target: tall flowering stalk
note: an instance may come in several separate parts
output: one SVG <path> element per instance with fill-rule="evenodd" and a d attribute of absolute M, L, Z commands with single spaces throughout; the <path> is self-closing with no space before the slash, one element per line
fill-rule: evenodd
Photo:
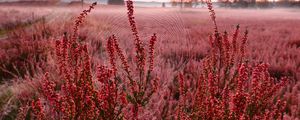
<path fill-rule="evenodd" d="M 211 18 L 214 25 L 215 34 L 216 33 L 218 33 L 218 29 L 216 20 L 216 16 L 215 12 L 213 8 L 213 5 L 211 0 L 207 0 L 206 2 L 208 9 L 210 13 Z"/>
<path fill-rule="evenodd" d="M 142 72 L 141 69 L 137 69 L 139 74 L 135 75 L 130 68 L 128 64 L 128 62 L 117 40 L 116 36 L 113 35 L 108 38 L 107 44 L 108 52 L 110 63 L 115 73 L 115 79 L 121 79 L 119 77 L 123 75 L 118 75 L 118 71 L 119 72 L 117 68 L 115 68 L 116 64 L 116 56 L 121 60 L 122 64 L 122 68 L 127 76 L 120 80 L 126 83 L 127 83 L 126 80 L 129 83 L 125 89 L 128 103 L 129 102 L 133 105 L 132 109 L 133 115 L 131 116 L 137 120 L 139 115 L 138 112 L 141 107 L 141 106 L 145 106 L 149 101 L 152 95 L 156 90 L 157 89 L 158 81 L 157 83 L 158 78 L 154 78 L 152 77 L 154 53 L 154 45 L 156 40 L 156 36 L 155 34 L 151 37 L 149 47 L 149 59 L 148 66 L 149 64 L 147 75 L 145 76 L 140 74 L 143 73 L 144 75 L 144 69 Z M 144 56 L 146 56 L 146 53 L 144 53 Z"/>
<path fill-rule="evenodd" d="M 136 25 L 134 14 L 134 10 L 133 1 L 129 0 L 127 1 L 126 2 L 128 12 L 127 13 L 129 22 L 131 27 L 132 33 L 134 37 L 134 41 L 136 52 L 136 58 L 138 65 L 137 63 L 137 68 L 141 73 L 139 74 L 143 74 L 145 63 L 145 54 L 143 44 L 139 37 Z"/>
<path fill-rule="evenodd" d="M 235 54 L 237 53 L 237 39 L 239 34 L 239 30 L 240 26 L 238 25 L 237 25 L 235 30 L 233 34 L 232 41 L 232 49 L 231 54 L 232 52 L 231 56 L 231 60 L 230 63 L 231 67 L 233 65 L 235 61 L 234 62 L 235 58 Z"/>
<path fill-rule="evenodd" d="M 150 99 L 153 93 L 156 92 L 158 84 L 158 78 L 152 77 L 152 73 L 154 66 L 154 51 L 155 43 L 157 39 L 156 34 L 153 34 L 149 42 L 149 51 L 148 49 L 149 56 L 148 65 L 148 70 L 146 70 L 146 59 L 147 55 L 144 47 L 142 42 L 139 37 L 136 24 L 134 17 L 134 12 L 133 1 L 130 0 L 126 2 L 128 12 L 127 13 L 129 22 L 134 39 L 135 50 L 136 54 L 135 61 L 137 67 L 135 70 L 131 70 L 128 64 L 129 64 L 118 42 L 117 37 L 113 35 L 108 38 L 107 45 L 109 58 L 111 65 L 116 73 L 115 79 L 119 79 L 122 75 L 118 75 L 117 68 L 115 70 L 116 56 L 121 59 L 122 65 L 123 70 L 125 71 L 126 77 L 121 77 L 122 81 L 126 83 L 125 94 L 126 92 L 127 101 L 132 104 L 132 117 L 137 120 L 139 115 L 139 110 L 142 106 L 146 106 Z M 136 70 L 138 72 L 133 72 Z"/>
<path fill-rule="evenodd" d="M 209 39 L 212 49 L 210 54 L 203 60 L 203 67 L 201 71 L 200 76 L 197 82 L 198 84 L 195 89 L 187 89 L 184 93 L 180 92 L 180 97 L 177 110 L 181 114 L 177 114 L 177 116 L 185 116 L 185 119 L 227 119 L 231 120 L 238 119 L 282 119 L 286 102 L 281 100 L 280 96 L 277 96 L 280 89 L 283 88 L 287 80 L 285 77 L 278 80 L 273 79 L 268 72 L 268 65 L 263 63 L 253 66 L 249 65 L 244 61 L 247 38 L 248 38 L 248 31 L 246 30 L 241 41 L 238 42 L 239 26 L 236 26 L 231 43 L 228 39 L 228 34 L 226 31 L 221 37 L 216 25 L 215 14 L 210 0 L 207 3 L 210 14 L 211 12 L 211 17 L 214 24 L 214 36 L 210 35 Z M 184 97 L 188 93 L 195 95 L 195 99 L 187 99 Z M 180 82 L 180 91 L 182 91 L 182 86 L 183 82 Z M 185 78 L 181 75 L 180 81 Z M 181 99 L 186 99 L 185 102 Z"/>
<path fill-rule="evenodd" d="M 81 14 L 80 13 L 80 17 L 79 15 L 75 21 L 74 27 L 73 28 L 73 32 L 72 39 L 74 40 L 75 39 L 76 40 L 78 35 L 79 25 L 81 25 L 83 22 L 85 18 L 88 14 L 89 13 L 90 13 L 93 8 L 94 10 L 94 8 L 97 4 L 97 2 L 95 2 L 88 8 L 90 9 L 84 10 L 83 10 Z"/>
<path fill-rule="evenodd" d="M 112 36 L 108 38 L 107 45 L 107 49 L 109 57 L 109 61 L 112 67 L 114 73 L 114 75 L 117 70 L 116 66 L 116 62 L 115 58 L 116 60 L 115 55 L 115 46 L 114 48 L 115 42 L 114 41 L 115 37 L 113 36 Z"/>
<path fill-rule="evenodd" d="M 243 36 L 241 45 L 240 50 L 241 53 L 240 56 L 241 54 L 240 59 L 242 60 L 240 60 L 242 63 L 244 56 L 245 58 L 245 46 L 247 41 L 248 35 L 248 31 L 247 29 L 244 33 L 244 36 Z"/>
<path fill-rule="evenodd" d="M 153 69 L 154 65 L 154 45 L 157 39 L 156 36 L 156 34 L 154 34 L 151 38 L 149 42 L 149 68 L 148 69 L 150 73 Z"/>

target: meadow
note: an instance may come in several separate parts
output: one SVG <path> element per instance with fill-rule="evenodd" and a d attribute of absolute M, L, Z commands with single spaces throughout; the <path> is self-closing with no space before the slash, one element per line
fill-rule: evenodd
<path fill-rule="evenodd" d="M 208 2 L 208 8 L 200 8 L 196 9 L 188 8 L 146 8 L 140 7 L 130 8 L 130 2 L 125 6 L 110 6 L 98 5 L 90 7 L 89 5 L 81 6 L 1 6 L 0 11 L 0 84 L 0 119 L 146 119 L 287 119 L 300 119 L 300 9 L 284 8 L 260 9 L 237 9 L 213 8 Z M 88 11 L 81 12 L 89 7 Z"/>

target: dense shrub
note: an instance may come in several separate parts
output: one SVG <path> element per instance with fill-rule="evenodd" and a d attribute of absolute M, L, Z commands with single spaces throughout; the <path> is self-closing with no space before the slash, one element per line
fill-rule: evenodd
<path fill-rule="evenodd" d="M 0 65 L 1 63 L 0 70 L 0 81 L 3 82 L 2 80 L 10 79 L 14 78 L 23 77 L 27 75 L 33 76 L 36 71 L 42 69 L 44 69 L 44 65 L 47 60 L 47 58 L 48 52 L 52 50 L 52 48 L 48 43 L 50 42 L 46 39 L 34 40 L 35 39 L 25 38 L 19 38 L 15 39 L 11 39 L 0 42 L 2 43 L 0 53 Z"/>
<path fill-rule="evenodd" d="M 0 49 L 1 47 L 0 54 L 0 82 L 5 82 L 2 80 L 8 81 L 13 78 L 23 77 L 23 78 L 27 75 L 32 76 L 39 70 L 44 69 L 49 51 L 52 51 L 53 47 L 49 44 L 51 33 L 52 35 L 53 30 L 48 27 L 45 22 L 45 18 L 43 17 L 33 21 L 31 20 L 26 21 L 26 23 L 12 23 L 4 29 L 7 31 L 6 36 L 8 37 L 0 41 Z"/>
<path fill-rule="evenodd" d="M 178 76 L 180 97 L 176 117 L 179 119 L 282 119 L 286 102 L 277 94 L 284 85 L 287 79 L 283 78 L 280 79 L 272 78 L 269 73 L 267 64 L 261 63 L 253 67 L 246 62 L 245 61 L 245 50 L 248 33 L 247 29 L 241 41 L 237 40 L 239 33 L 239 27 L 238 25 L 232 36 L 231 42 L 229 42 L 228 32 L 224 32 L 224 34 L 219 33 L 216 21 L 216 17 L 210 1 L 207 2 L 210 11 L 212 20 L 214 24 L 214 29 L 215 31 L 213 35 L 209 37 L 211 45 L 212 52 L 203 62 L 202 71 L 198 79 L 192 83 L 189 81 L 185 80 L 184 73 L 182 73 Z M 194 97 L 190 96 L 194 94 Z"/>
<path fill-rule="evenodd" d="M 95 2 L 89 9 L 82 12 L 75 22 L 73 35 L 69 37 L 65 34 L 62 41 L 56 41 L 56 48 L 57 62 L 60 74 L 57 79 L 61 81 L 56 83 L 49 77 L 49 73 L 46 73 L 42 84 L 41 93 L 42 96 L 37 96 L 37 98 L 31 102 L 30 109 L 23 109 L 25 110 L 29 110 L 33 119 L 44 119 L 48 118 L 53 119 L 122 119 L 134 118 L 137 119 L 140 109 L 148 103 L 152 94 L 156 91 L 158 78 L 152 77 L 154 46 L 156 39 L 156 35 L 154 34 L 149 41 L 148 60 L 148 66 L 146 69 L 146 52 L 142 42 L 140 40 L 133 16 L 133 5 L 132 1 L 128 1 L 127 4 L 129 21 L 132 28 L 136 50 L 136 70 L 130 70 L 128 63 L 121 49 L 115 36 L 113 35 L 107 39 L 107 50 L 111 67 L 99 65 L 97 69 L 97 79 L 94 78 L 87 46 L 78 42 L 77 43 L 78 27 L 83 21 L 86 16 L 94 7 L 96 4 Z M 122 64 L 125 75 L 121 74 L 124 72 L 119 72 L 116 63 L 117 55 L 122 62 Z M 24 118 L 27 116 L 26 112 L 22 111 L 18 118 Z M 126 108 L 132 109 L 132 112 L 124 112 Z"/>

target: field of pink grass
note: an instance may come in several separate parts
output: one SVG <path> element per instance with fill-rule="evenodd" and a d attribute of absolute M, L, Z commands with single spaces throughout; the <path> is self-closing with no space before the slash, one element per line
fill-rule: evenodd
<path fill-rule="evenodd" d="M 1 82 L 0 93 L 0 119 L 15 119 L 18 113 L 20 107 L 26 109 L 27 102 L 30 97 L 40 96 L 39 87 L 43 85 L 45 78 L 44 74 L 48 72 L 51 79 L 59 78 L 58 66 L 55 50 L 64 48 L 55 46 L 56 40 L 60 40 L 66 35 L 72 36 L 73 30 L 74 22 L 83 9 L 81 6 L 48 6 L 44 7 L 30 6 L 0 6 L 0 18 L 6 18 L 0 20 L 0 78 Z M 179 82 L 186 79 L 193 87 L 193 80 L 198 79 L 202 72 L 202 64 L 212 51 L 210 44 L 209 37 L 214 31 L 214 26 L 209 13 L 208 9 L 172 8 L 148 8 L 136 7 L 134 13 L 135 20 L 140 39 L 144 43 L 148 43 L 154 32 L 157 37 L 154 52 L 154 56 L 153 76 L 159 78 L 159 86 L 147 108 L 140 110 L 140 114 L 135 114 L 131 115 L 127 112 L 123 112 L 131 116 L 137 116 L 136 118 L 142 119 L 146 118 L 153 119 L 171 119 L 183 117 L 188 115 L 178 113 L 179 117 L 175 117 L 178 111 L 187 111 L 173 108 L 183 98 L 179 98 L 180 90 Z M 284 107 L 284 114 L 282 119 L 300 119 L 300 113 L 300 21 L 300 9 L 233 9 L 215 8 L 218 29 L 221 34 L 227 30 L 229 37 L 232 37 L 237 25 L 239 24 L 240 30 L 239 43 L 243 38 L 243 31 L 248 30 L 248 39 L 246 44 L 244 61 L 250 66 L 256 66 L 261 63 L 267 63 L 269 67 L 267 71 L 273 77 L 278 80 L 286 76 L 289 81 L 285 87 L 275 94 L 282 97 L 288 107 Z M 82 54 L 88 53 L 90 60 L 91 70 L 99 73 L 97 65 L 103 65 L 111 67 L 111 58 L 108 51 L 108 38 L 114 34 L 117 38 L 118 43 L 124 54 L 128 58 L 129 66 L 133 67 L 140 66 L 134 63 L 136 51 L 135 46 L 137 45 L 133 42 L 132 29 L 128 21 L 127 10 L 126 6 L 104 6 L 98 5 L 89 13 L 82 24 L 80 24 L 78 32 L 78 44 L 85 44 L 88 50 Z M 40 101 L 32 102 L 33 111 L 41 109 L 35 108 Z M 123 61 L 117 61 L 116 67 L 121 68 Z M 166 104 L 170 105 L 170 111 L 164 112 Z M 93 79 L 97 78 L 97 74 L 90 76 Z M 173 98 L 167 104 L 165 99 Z M 124 107 L 124 111 L 132 109 L 129 107 Z M 184 74 L 182 79 L 177 77 Z M 96 85 L 102 84 L 98 80 Z M 60 83 L 58 79 L 53 82 Z M 147 44 L 143 46 L 148 49 Z M 165 117 L 169 115 L 174 117 Z M 169 95 L 173 97 L 165 97 Z"/>

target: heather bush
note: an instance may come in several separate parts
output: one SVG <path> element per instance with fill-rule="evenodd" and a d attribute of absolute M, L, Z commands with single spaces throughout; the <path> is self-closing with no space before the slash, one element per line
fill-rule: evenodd
<path fill-rule="evenodd" d="M 31 75 L 32 77 L 34 73 L 38 70 L 44 69 L 44 65 L 47 59 L 48 52 L 53 48 L 47 44 L 48 40 L 42 40 L 22 39 L 14 39 L 16 40 L 7 41 L 3 41 L 1 47 L 0 59 L 1 57 L 0 64 L 1 64 L 0 69 L 0 80 L 3 82 L 2 80 L 14 78 L 23 77 L 26 75 Z"/>
<path fill-rule="evenodd" d="M 16 21 L 12 20 L 9 22 L 1 23 L 1 30 L 3 33 L 0 37 L 0 78 L 1 89 L 0 96 L 0 119 L 14 119 L 18 112 L 18 108 L 23 105 L 22 99 L 29 99 L 29 96 L 34 96 L 36 91 L 31 89 L 37 87 L 38 85 L 31 86 L 32 81 L 38 81 L 35 79 L 40 79 L 38 76 L 50 67 L 53 66 L 49 60 L 50 51 L 54 50 L 51 44 L 52 44 L 50 39 L 52 31 L 49 26 L 44 22 L 46 21 L 44 17 L 37 17 L 37 19 L 22 19 L 22 21 Z M 21 96 L 25 98 L 19 97 Z"/>
<path fill-rule="evenodd" d="M 287 119 L 299 119 L 300 114 L 298 113 L 300 113 L 300 109 L 299 104 L 300 106 L 300 100 L 299 96 L 300 86 L 299 82 L 294 85 L 289 85 L 287 89 L 285 90 L 287 91 L 283 91 L 284 93 L 284 98 L 287 102 L 287 106 L 288 106 L 286 110 L 286 115 L 284 116 L 286 120 Z"/>
<path fill-rule="evenodd" d="M 80 15 L 75 22 L 73 34 L 69 37 L 66 33 L 61 41 L 56 41 L 56 56 L 58 68 L 60 74 L 58 78 L 61 82 L 57 82 L 53 81 L 48 73 L 45 74 L 45 78 L 42 82 L 41 92 L 41 96 L 37 96 L 30 104 L 30 113 L 32 118 L 37 119 L 110 119 L 125 119 L 132 118 L 137 119 L 139 111 L 149 102 L 150 98 L 155 91 L 158 83 L 157 82 L 158 78 L 152 78 L 154 46 L 156 39 L 155 33 L 151 38 L 149 42 L 148 58 L 147 58 L 144 47 L 138 35 L 133 15 L 133 5 L 132 1 L 128 1 L 127 4 L 129 21 L 132 28 L 136 50 L 136 70 L 130 70 L 126 56 L 124 56 L 116 38 L 114 35 L 108 38 L 107 45 L 107 50 L 109 57 L 110 68 L 106 66 L 99 65 L 97 69 L 97 76 L 94 76 L 87 48 L 87 45 L 78 42 L 78 28 L 86 16 L 94 7 L 97 3 L 93 3 L 88 10 L 84 10 Z M 121 61 L 125 75 L 119 72 L 116 63 L 117 55 Z M 26 111 L 20 111 L 19 119 L 27 116 Z M 124 108 L 132 109 L 131 112 L 126 112 Z M 148 66 L 146 69 L 146 59 L 147 59 Z"/>
<path fill-rule="evenodd" d="M 6 28 L 6 36 L 8 37 L 0 41 L 1 45 L 0 46 L 1 50 L 0 51 L 0 82 L 6 81 L 11 79 L 20 77 L 24 78 L 26 75 L 33 76 L 37 71 L 41 70 L 45 70 L 45 65 L 43 65 L 47 63 L 47 58 L 49 54 L 49 51 L 52 51 L 52 47 L 49 43 L 51 35 L 53 30 L 49 28 L 49 26 L 45 24 L 45 18 L 41 18 L 31 22 L 27 22 L 23 24 L 21 23 L 14 23 L 17 25 L 11 25 L 11 28 Z"/>
<path fill-rule="evenodd" d="M 232 36 L 232 40 L 229 42 L 229 37 L 227 32 L 219 33 L 218 27 L 216 21 L 216 16 L 210 0 L 207 3 L 214 26 L 214 33 L 209 38 L 211 46 L 211 53 L 203 60 L 201 72 L 199 77 L 193 81 L 185 79 L 185 74 L 184 72 L 178 75 L 179 102 L 177 108 L 176 118 L 179 119 L 283 119 L 283 115 L 285 111 L 285 107 L 286 103 L 278 93 L 284 86 L 287 81 L 287 79 L 283 77 L 278 79 L 270 76 L 268 69 L 268 65 L 264 63 L 260 63 L 254 66 L 251 65 L 245 61 L 246 44 L 248 36 L 248 31 L 246 30 L 243 35 L 242 40 L 238 42 L 239 29 L 238 25 Z"/>
<path fill-rule="evenodd" d="M 12 119 L 16 119 L 17 115 L 19 114 L 18 112 L 20 108 L 20 106 L 24 106 L 31 100 L 33 96 L 36 96 L 37 92 L 36 92 L 39 85 L 41 84 L 38 84 L 37 80 L 42 78 L 40 74 L 41 73 L 35 73 L 35 76 L 33 77 L 26 76 L 25 78 L 19 78 L 15 79 L 9 83 L 7 82 L 4 83 L 6 84 L 2 84 L 0 90 L 1 90 L 0 99 L 1 108 L 0 111 L 0 119 L 8 119 L 8 120 Z"/>

